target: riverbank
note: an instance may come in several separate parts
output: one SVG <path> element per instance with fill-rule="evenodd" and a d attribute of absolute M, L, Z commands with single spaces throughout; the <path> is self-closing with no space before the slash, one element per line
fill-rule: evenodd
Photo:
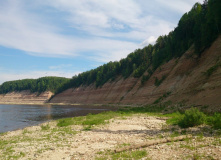
<path fill-rule="evenodd" d="M 182 129 L 177 126 L 167 124 L 168 117 L 163 117 L 159 114 L 157 115 L 148 113 L 142 114 L 138 114 L 114 112 L 108 112 L 100 114 L 58 120 L 42 124 L 38 126 L 28 127 L 24 129 L 5 133 L 0 135 L 0 155 L 2 155 L 1 159 L 44 159 L 48 160 L 61 159 L 69 160 L 80 159 L 118 159 L 122 158 L 135 159 L 189 159 L 219 159 L 221 156 L 221 132 L 218 130 L 214 130 L 209 126 L 205 126 L 194 127 L 186 129 Z M 164 138 L 175 137 L 182 135 L 188 135 L 191 134 L 193 138 L 185 138 L 183 141 L 162 143 L 149 146 L 149 147 L 132 150 L 119 153 L 114 153 L 114 150 L 125 147 L 137 145 L 154 140 L 160 140 Z"/>

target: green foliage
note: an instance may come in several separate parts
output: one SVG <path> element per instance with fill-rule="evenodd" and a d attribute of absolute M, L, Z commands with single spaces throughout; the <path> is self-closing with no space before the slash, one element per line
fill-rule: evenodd
<path fill-rule="evenodd" d="M 167 92 L 161 96 L 157 99 L 155 100 L 153 104 L 157 104 L 166 98 L 171 94 L 171 92 Z"/>
<path fill-rule="evenodd" d="M 115 160 L 120 159 L 131 159 L 138 160 L 143 158 L 147 156 L 147 152 L 144 150 L 136 150 L 138 151 L 134 151 L 128 152 L 128 151 L 126 152 L 116 153 L 111 156 L 111 159 Z"/>
<path fill-rule="evenodd" d="M 211 67 L 205 72 L 203 73 L 208 77 L 210 77 L 221 65 L 220 63 L 217 63 L 217 64 Z"/>
<path fill-rule="evenodd" d="M 51 129 L 50 128 L 49 124 L 45 125 L 41 125 L 41 129 L 44 131 Z"/>
<path fill-rule="evenodd" d="M 96 157 L 96 160 L 103 160 L 110 159 L 115 160 L 122 159 L 122 160 L 126 159 L 124 160 L 129 159 L 138 160 L 143 158 L 147 159 L 147 151 L 143 150 L 137 150 L 135 151 L 126 151 L 118 153 L 113 153 L 109 152 L 103 153 L 97 153 L 101 156 Z M 102 155 L 103 154 L 105 155 Z"/>
<path fill-rule="evenodd" d="M 64 127 L 75 124 L 74 120 L 72 119 L 74 118 L 67 118 L 63 119 L 59 119 L 57 125 L 58 126 L 60 127 Z"/>
<path fill-rule="evenodd" d="M 105 112 L 94 115 L 95 114 L 89 114 L 86 116 L 70 118 L 67 118 L 58 120 L 57 126 L 62 127 L 68 126 L 71 125 L 83 125 L 87 127 L 84 129 L 88 130 L 94 125 L 98 125 L 108 123 L 108 120 L 116 116 L 119 116 L 120 114 L 116 112 L 108 111 L 110 112 Z"/>
<path fill-rule="evenodd" d="M 22 80 L 10 81 L 3 83 L 0 87 L 0 94 L 4 94 L 9 92 L 16 91 L 30 90 L 32 92 L 38 92 L 40 93 L 45 91 L 49 91 L 56 92 L 57 89 L 62 86 L 69 81 L 69 79 L 61 77 L 41 77 L 43 78 L 35 79 L 26 79 Z"/>
<path fill-rule="evenodd" d="M 153 72 L 151 69 L 148 69 L 148 75 L 143 75 L 141 81 L 141 85 L 145 85 L 143 84 L 148 80 L 150 80 L 148 79 L 152 76 Z"/>
<path fill-rule="evenodd" d="M 219 113 L 215 113 L 213 117 L 212 116 L 210 121 L 212 126 L 216 129 L 221 129 L 221 114 Z"/>
<path fill-rule="evenodd" d="M 29 79 L 10 82 L 6 82 L 0 86 L 0 93 L 6 93 L 12 91 L 19 91 L 28 89 L 34 92 L 42 92 L 48 90 L 57 93 L 59 93 L 69 88 L 76 88 L 82 85 L 96 85 L 96 87 L 100 87 L 107 82 L 112 82 L 116 77 L 120 76 L 126 79 L 130 76 L 134 76 L 136 78 L 142 77 L 141 84 L 144 84 L 151 76 L 154 71 L 161 65 L 174 58 L 182 56 L 192 45 L 194 45 L 196 53 L 200 56 L 203 50 L 211 45 L 213 41 L 217 38 L 221 31 L 221 11 L 220 13 L 221 4 L 221 0 L 205 0 L 203 4 L 196 3 L 189 12 L 184 14 L 181 18 L 176 28 L 167 35 L 160 36 L 154 45 L 148 45 L 142 49 L 138 49 L 128 55 L 126 58 L 122 59 L 118 62 L 110 62 L 99 67 L 79 74 L 80 75 L 73 76 L 71 80 L 64 79 L 60 78 L 50 77 L 41 78 L 37 80 L 33 80 Z M 219 66 L 215 66 L 209 69 L 206 73 L 209 77 Z M 160 80 L 156 78 L 155 83 L 156 87 L 160 85 L 166 77 L 164 75 Z M 148 68 L 152 68 L 148 70 L 149 75 L 143 75 Z"/>
<path fill-rule="evenodd" d="M 164 74 L 160 80 L 159 81 L 157 77 L 155 77 L 155 86 L 160 86 L 161 83 L 165 80 L 167 76 L 165 75 Z"/>
<path fill-rule="evenodd" d="M 183 117 L 181 118 L 180 119 L 178 123 L 179 126 L 183 128 L 186 128 L 200 125 L 206 123 L 206 115 L 202 112 L 201 112 L 196 108 L 192 108 L 190 109 L 185 111 L 185 113 Z"/>

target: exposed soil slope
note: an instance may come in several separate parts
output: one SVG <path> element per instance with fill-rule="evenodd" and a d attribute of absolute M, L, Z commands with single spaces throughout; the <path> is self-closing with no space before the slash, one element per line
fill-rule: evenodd
<path fill-rule="evenodd" d="M 48 101 L 48 100 L 53 94 L 52 92 L 48 91 L 49 92 L 44 92 L 40 94 L 35 92 L 36 93 L 32 93 L 29 91 L 23 91 L 19 92 L 12 92 L 2 95 L 0 95 L 0 104 L 42 104 Z"/>
<path fill-rule="evenodd" d="M 108 103 L 117 104 L 117 103 L 124 104 L 150 104 L 167 93 L 170 96 L 164 96 L 163 101 L 171 101 L 174 103 L 184 102 L 188 104 L 217 106 L 220 106 L 221 102 L 221 67 L 219 66 L 211 72 L 211 75 L 205 74 L 210 72 L 212 67 L 218 65 L 221 61 L 221 35 L 211 46 L 201 54 L 201 57 L 197 57 L 194 53 L 194 49 L 190 48 L 181 58 L 172 60 L 158 68 L 147 82 L 143 85 L 141 85 L 141 78 L 139 79 L 131 77 L 124 80 L 123 78 L 119 77 L 115 81 L 106 83 L 100 88 L 96 88 L 95 85 L 85 86 L 69 89 L 55 96 L 50 102 L 55 103 L 71 103 L 94 104 L 110 104 Z M 156 77 L 160 80 L 164 75 L 167 78 L 158 86 L 154 85 Z"/>

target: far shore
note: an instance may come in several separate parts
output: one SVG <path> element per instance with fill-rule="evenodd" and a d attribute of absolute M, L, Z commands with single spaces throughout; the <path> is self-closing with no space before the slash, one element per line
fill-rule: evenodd
<path fill-rule="evenodd" d="M 47 103 L 49 102 L 41 103 L 34 103 L 18 102 L 20 103 L 16 102 L 0 102 L 0 105 L 62 105 L 60 106 L 64 105 L 63 106 L 67 105 L 72 106 L 104 106 L 119 107 L 139 107 L 144 105 L 132 104 L 91 104 L 75 103 Z"/>

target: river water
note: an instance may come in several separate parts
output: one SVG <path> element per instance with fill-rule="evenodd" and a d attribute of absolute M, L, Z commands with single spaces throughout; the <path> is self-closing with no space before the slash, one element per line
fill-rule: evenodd
<path fill-rule="evenodd" d="M 110 110 L 114 110 L 114 109 L 110 107 L 100 106 L 87 106 L 79 105 L 75 106 L 59 105 L 1 105 L 0 103 L 0 133 L 24 128 L 28 126 L 38 125 L 39 124 L 44 122 L 61 118 L 80 116 L 82 116 L 86 115 L 90 113 L 94 114 Z"/>

